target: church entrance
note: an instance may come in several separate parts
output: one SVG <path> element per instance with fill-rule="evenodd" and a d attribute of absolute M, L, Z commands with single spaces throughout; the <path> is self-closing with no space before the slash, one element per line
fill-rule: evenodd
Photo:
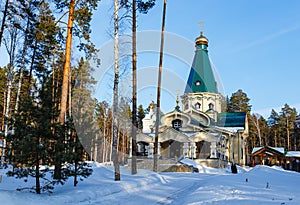
<path fill-rule="evenodd" d="M 148 156 L 148 149 L 149 143 L 145 142 L 138 142 L 137 145 L 137 156 Z"/>
<path fill-rule="evenodd" d="M 162 158 L 176 158 L 180 157 L 183 153 L 183 144 L 184 143 L 173 140 L 167 140 L 169 141 L 161 142 L 161 154 Z"/>
<path fill-rule="evenodd" d="M 196 158 L 201 159 L 206 159 L 210 158 L 211 150 L 211 142 L 203 141 L 199 141 L 201 142 L 196 142 L 197 149 L 196 152 Z"/>

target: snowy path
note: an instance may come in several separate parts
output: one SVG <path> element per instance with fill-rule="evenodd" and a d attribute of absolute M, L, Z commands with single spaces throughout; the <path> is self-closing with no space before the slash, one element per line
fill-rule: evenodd
<path fill-rule="evenodd" d="M 185 183 L 181 181 L 176 181 L 172 187 L 176 187 L 178 189 L 170 193 L 162 200 L 157 202 L 156 204 L 163 205 L 171 204 L 176 205 L 180 205 L 184 204 L 187 199 L 188 196 L 193 193 L 198 189 L 209 181 L 215 176 L 204 175 L 203 178 L 204 179 L 196 179 L 192 181 L 190 179 L 185 181 Z"/>
<path fill-rule="evenodd" d="M 251 205 L 255 204 L 264 205 L 300 205 L 300 174 L 298 173 L 285 171 L 278 168 L 273 168 L 261 166 L 235 174 L 228 173 L 224 170 L 208 170 L 207 168 L 205 173 L 154 173 L 150 171 L 140 170 L 137 175 L 132 176 L 128 170 L 122 170 L 122 181 L 116 182 L 113 179 L 112 167 L 96 166 L 93 175 L 79 184 L 74 189 L 71 179 L 66 185 L 56 187 L 53 194 L 45 194 L 37 195 L 32 193 L 15 191 L 16 187 L 24 186 L 24 181 L 4 176 L 2 183 L 0 183 L 0 205 L 18 205 L 22 204 L 31 205 L 66 205 L 70 204 L 83 205 L 145 205 L 238 205 Z"/>
<path fill-rule="evenodd" d="M 126 193 L 122 192 L 117 193 L 103 197 L 101 199 L 87 203 L 82 204 L 101 204 L 105 205 L 120 204 L 124 205 L 141 204 L 166 205 L 170 204 L 179 205 L 185 204 L 186 197 L 191 194 L 209 181 L 216 176 L 203 174 L 203 175 L 188 173 L 168 173 L 166 174 L 162 173 L 161 176 L 162 180 L 159 182 L 157 181 L 153 183 L 146 185 L 134 188 L 126 189 Z"/>

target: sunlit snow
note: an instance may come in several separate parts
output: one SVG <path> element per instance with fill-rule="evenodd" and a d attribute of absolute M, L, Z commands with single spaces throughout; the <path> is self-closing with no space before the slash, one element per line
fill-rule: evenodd
<path fill-rule="evenodd" d="M 295 172 L 286 171 L 278 167 L 257 166 L 253 168 L 238 168 L 239 174 L 232 174 L 229 169 L 214 169 L 201 166 L 199 169 L 200 173 L 156 173 L 146 170 L 138 170 L 138 174 L 134 176 L 130 175 L 130 171 L 124 167 L 122 169 L 121 181 L 115 182 L 113 178 L 113 167 L 94 163 L 94 170 L 93 175 L 83 181 L 80 181 L 77 187 L 72 187 L 72 178 L 63 186 L 56 186 L 52 194 L 45 193 L 38 195 L 24 191 L 16 191 L 16 188 L 25 186 L 29 187 L 34 185 L 34 180 L 30 180 L 26 183 L 21 179 L 17 179 L 5 176 L 5 170 L 0 169 L 2 176 L 2 181 L 0 184 L 0 205 L 17 205 L 21 204 L 32 205 L 44 205 L 77 204 L 81 205 L 92 204 L 105 204 L 109 205 L 122 204 L 176 204 L 180 205 L 187 204 L 193 205 L 208 204 L 224 205 L 225 204 L 233 205 L 250 204 L 248 205 L 261 204 L 296 205 L 300 204 L 300 174 Z"/>

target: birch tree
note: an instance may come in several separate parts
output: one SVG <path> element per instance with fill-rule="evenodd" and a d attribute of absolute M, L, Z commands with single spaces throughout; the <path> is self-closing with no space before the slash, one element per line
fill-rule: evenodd
<path fill-rule="evenodd" d="M 115 181 L 120 181 L 120 167 L 118 157 L 118 116 L 117 112 L 118 108 L 118 99 L 119 69 L 119 59 L 118 48 L 119 40 L 118 42 L 119 33 L 118 20 L 119 4 L 118 0 L 115 0 L 114 3 L 114 76 L 113 97 L 113 144 L 112 148 L 113 150 L 113 161 L 115 169 Z"/>

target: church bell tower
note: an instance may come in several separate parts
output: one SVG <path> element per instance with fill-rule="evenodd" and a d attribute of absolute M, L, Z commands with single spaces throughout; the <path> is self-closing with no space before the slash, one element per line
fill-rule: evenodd
<path fill-rule="evenodd" d="M 205 113 L 209 116 L 216 121 L 217 119 L 217 113 L 221 113 L 221 104 L 223 96 L 219 92 L 217 83 L 215 75 L 208 54 L 208 40 L 203 34 L 202 29 L 200 30 L 200 36 L 195 39 L 195 53 L 193 63 L 191 67 L 184 94 L 182 97 L 182 104 L 183 112 L 188 112 L 192 110 L 196 110 Z"/>

